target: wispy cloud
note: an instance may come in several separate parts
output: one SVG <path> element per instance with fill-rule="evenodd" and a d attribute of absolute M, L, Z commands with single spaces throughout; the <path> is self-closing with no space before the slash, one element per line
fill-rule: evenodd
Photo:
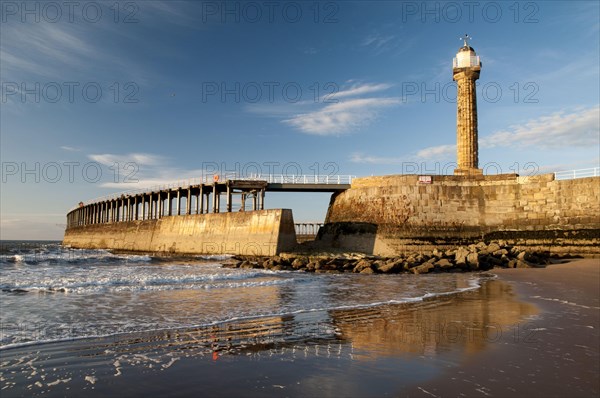
<path fill-rule="evenodd" d="M 283 121 L 305 133 L 324 136 L 331 135 L 338 135 L 350 132 L 369 124 L 375 119 L 382 108 L 399 104 L 400 100 L 396 98 L 367 98 L 363 99 L 353 99 L 329 105 L 320 110 L 314 112 L 296 115 L 289 119 Z"/>
<path fill-rule="evenodd" d="M 148 153 L 112 154 L 106 153 L 104 154 L 92 154 L 88 155 L 89 159 L 109 168 L 112 173 L 109 179 L 103 180 L 100 184 L 101 187 L 106 188 L 118 189 L 120 191 L 126 191 L 135 190 L 174 183 L 174 182 L 200 178 L 208 175 L 212 176 L 213 170 L 191 169 L 184 169 L 179 167 L 173 166 L 170 159 L 160 155 Z"/>
<path fill-rule="evenodd" d="M 495 132 L 488 136 L 481 138 L 480 143 L 483 148 L 503 147 L 516 145 L 523 146 L 533 146 L 544 149 L 567 147 L 579 147 L 600 146 L 600 107 L 595 107 L 568 112 L 564 111 L 557 112 L 547 116 L 543 116 L 529 121 L 521 125 L 514 125 L 505 130 Z"/>
<path fill-rule="evenodd" d="M 401 103 L 400 99 L 395 97 L 375 96 L 365 96 L 389 89 L 392 85 L 384 83 L 359 83 L 348 81 L 348 86 L 328 96 L 326 103 L 318 103 L 306 101 L 290 104 L 277 103 L 273 104 L 253 104 L 245 107 L 245 111 L 259 115 L 282 118 L 282 122 L 306 134 L 325 136 L 337 136 L 355 131 L 374 122 L 384 108 L 397 105 Z"/>
<path fill-rule="evenodd" d="M 81 150 L 78 148 L 73 147 L 69 146 L 61 146 L 60 149 L 62 149 L 66 151 L 73 152 L 77 152 Z"/>
<path fill-rule="evenodd" d="M 546 150 L 562 148 L 582 148 L 587 147 L 600 148 L 600 107 L 596 107 L 567 111 L 562 111 L 532 119 L 522 124 L 509 126 L 506 130 L 498 131 L 486 136 L 480 137 L 478 146 L 482 149 L 491 149 L 499 147 L 518 148 L 529 148 L 533 147 L 537 150 Z M 404 161 L 447 160 L 452 159 L 456 152 L 456 144 L 444 144 L 435 146 L 426 147 L 413 153 L 406 154 L 399 158 L 380 157 L 361 154 L 353 154 L 350 159 L 353 163 L 377 164 L 400 164 Z"/>
<path fill-rule="evenodd" d="M 456 153 L 456 145 L 441 145 L 435 146 L 427 147 L 416 152 L 417 153 L 413 156 L 419 159 L 445 159 L 452 155 Z"/>
<path fill-rule="evenodd" d="M 354 163 L 366 164 L 383 165 L 395 165 L 400 164 L 404 161 L 400 158 L 396 157 L 387 157 L 371 156 L 365 155 L 361 153 L 353 153 L 350 158 L 350 161 Z"/>
<path fill-rule="evenodd" d="M 390 84 L 381 83 L 379 84 L 355 84 L 346 89 L 340 91 L 332 95 L 332 100 L 371 93 L 386 90 L 393 86 Z"/>
<path fill-rule="evenodd" d="M 111 166 L 117 164 L 135 163 L 141 166 L 157 166 L 163 164 L 165 160 L 163 156 L 145 153 L 131 153 L 122 155 L 116 154 L 91 154 L 87 157 L 94 161 L 107 166 Z"/>
<path fill-rule="evenodd" d="M 385 53 L 392 53 L 392 55 L 398 55 L 404 53 L 412 48 L 416 45 L 416 39 L 413 37 L 402 36 L 394 34 L 372 33 L 365 37 L 359 42 L 359 46 L 369 50 L 376 55 L 379 55 Z"/>
<path fill-rule="evenodd" d="M 370 46 L 374 47 L 378 49 L 383 47 L 392 40 L 396 38 L 396 36 L 392 35 L 371 34 L 363 39 L 359 45 L 366 47 Z"/>

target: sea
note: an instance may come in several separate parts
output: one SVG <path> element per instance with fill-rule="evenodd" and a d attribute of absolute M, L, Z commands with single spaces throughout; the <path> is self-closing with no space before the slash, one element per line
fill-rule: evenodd
<path fill-rule="evenodd" d="M 56 241 L 2 241 L 0 256 L 0 349 L 53 342 L 111 336 L 130 333 L 214 326 L 242 320 L 289 316 L 320 330 L 335 330 L 330 311 L 366 308 L 395 304 L 419 302 L 433 297 L 453 294 L 479 288 L 483 277 L 477 273 L 425 275 L 387 275 L 319 274 L 295 271 L 224 268 L 222 264 L 230 259 L 230 255 L 182 257 L 157 257 L 144 254 L 121 254 L 103 250 L 71 249 Z"/>

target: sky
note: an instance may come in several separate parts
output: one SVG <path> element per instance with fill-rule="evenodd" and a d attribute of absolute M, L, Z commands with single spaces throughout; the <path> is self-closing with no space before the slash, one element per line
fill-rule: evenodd
<path fill-rule="evenodd" d="M 352 175 L 361 176 L 392 174 L 452 174 L 456 159 L 456 86 L 452 79 L 452 61 L 466 33 L 483 64 L 477 88 L 480 150 L 479 162 L 486 174 L 517 172 L 522 175 L 595 167 L 600 164 L 600 53 L 600 3 L 594 1 L 466 2 L 380 1 L 123 1 L 110 1 L 1 2 L 0 49 L 0 149 L 2 172 L 0 199 L 0 239 L 62 239 L 67 211 L 79 202 L 113 193 L 216 174 Z M 292 208 L 296 221 L 323 221 L 330 194 L 267 193 L 267 208 Z"/>

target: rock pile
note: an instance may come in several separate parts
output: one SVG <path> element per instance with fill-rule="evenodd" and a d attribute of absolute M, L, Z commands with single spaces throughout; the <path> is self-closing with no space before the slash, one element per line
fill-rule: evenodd
<path fill-rule="evenodd" d="M 223 266 L 233 268 L 256 268 L 274 270 L 294 270 L 321 273 L 339 273 L 343 272 L 367 274 L 386 273 L 384 274 L 407 272 L 415 274 L 421 274 L 433 272 L 460 272 L 482 270 L 488 270 L 495 267 L 508 268 L 520 268 L 543 267 L 551 261 L 548 253 L 531 253 L 506 244 L 502 241 L 487 243 L 483 242 L 467 246 L 462 246 L 444 251 L 436 249 L 430 254 L 411 254 L 390 258 L 362 255 L 352 255 L 328 256 L 289 254 L 280 256 L 268 257 L 236 256 Z"/>

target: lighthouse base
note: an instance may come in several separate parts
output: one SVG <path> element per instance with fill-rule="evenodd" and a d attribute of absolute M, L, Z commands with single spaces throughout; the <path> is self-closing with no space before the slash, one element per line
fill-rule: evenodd
<path fill-rule="evenodd" d="M 474 176 L 483 175 L 483 169 L 469 168 L 467 169 L 455 169 L 454 171 L 454 175 L 463 176 Z"/>

